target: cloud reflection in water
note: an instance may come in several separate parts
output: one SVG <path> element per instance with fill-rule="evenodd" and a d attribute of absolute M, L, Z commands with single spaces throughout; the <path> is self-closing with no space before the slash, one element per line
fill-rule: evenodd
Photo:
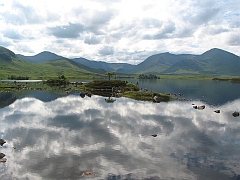
<path fill-rule="evenodd" d="M 7 145 L 1 149 L 8 159 L 5 165 L 1 164 L 0 173 L 0 179 L 6 179 L 14 177 L 18 179 L 66 179 L 79 179 L 84 171 L 91 171 L 98 175 L 95 179 L 112 179 L 114 174 L 124 178 L 140 179 L 144 178 L 155 179 L 196 179 L 206 176 L 206 170 L 209 177 L 214 176 L 224 179 L 239 175 L 240 169 L 240 131 L 240 119 L 231 116 L 232 111 L 240 111 L 240 99 L 220 107 L 207 107 L 203 110 L 197 110 L 192 108 L 191 102 L 183 102 L 175 101 L 167 103 L 160 103 L 140 102 L 124 98 L 120 98 L 112 104 L 107 104 L 102 97 L 83 98 L 71 95 L 49 102 L 45 102 L 32 98 L 26 98 L 17 100 L 11 105 L 0 110 L 0 122 L 2 135 L 7 141 Z M 215 108 L 222 109 L 220 114 L 214 113 Z M 154 139 L 150 134 L 158 134 Z"/>

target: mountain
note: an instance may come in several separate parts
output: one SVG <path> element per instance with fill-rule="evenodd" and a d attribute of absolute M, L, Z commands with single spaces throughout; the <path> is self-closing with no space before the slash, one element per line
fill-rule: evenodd
<path fill-rule="evenodd" d="M 138 74 L 143 73 L 141 74 L 148 73 L 152 73 L 154 74 L 159 73 L 165 70 L 175 63 L 179 60 L 177 55 L 171 54 L 167 52 L 168 53 L 164 53 L 153 55 L 149 57 L 145 60 L 139 64 L 132 68 L 130 72 L 134 74 L 136 73 Z"/>
<path fill-rule="evenodd" d="M 153 55 L 149 57 L 145 60 L 128 71 L 128 73 L 133 74 L 154 74 L 177 75 L 198 75 L 202 74 L 207 75 L 214 75 L 221 76 L 219 75 L 230 76 L 240 76 L 240 57 L 234 54 L 217 48 L 213 48 L 200 55 L 184 54 L 177 54 L 179 55 L 168 53 L 169 52 Z"/>
<path fill-rule="evenodd" d="M 220 49 L 215 48 L 208 51 L 207 51 L 201 55 L 198 61 L 204 64 L 204 68 L 203 73 L 206 74 L 213 74 L 213 72 L 215 72 L 214 74 L 219 75 L 223 74 L 236 75 L 240 75 L 239 71 L 240 67 L 240 57 L 234 54 Z"/>
<path fill-rule="evenodd" d="M 97 68 L 104 69 L 106 71 L 110 72 L 123 73 L 127 73 L 129 69 L 133 68 L 135 66 L 130 64 L 124 63 L 107 63 L 102 61 L 98 61 L 88 60 L 84 58 L 74 58 L 76 59 L 71 59 L 74 61 L 90 67 L 93 68 Z"/>
<path fill-rule="evenodd" d="M 16 57 L 15 53 L 6 48 L 5 48 L 1 46 L 0 47 L 0 62 L 10 62 L 14 59 L 16 58 Z"/>
<path fill-rule="evenodd" d="M 24 64 L 24 61 L 17 58 L 16 54 L 8 49 L 1 46 L 0 47 L 0 78 L 5 77 L 11 72 L 17 72 L 19 68 L 19 64 Z"/>
<path fill-rule="evenodd" d="M 82 71 L 85 70 L 87 74 L 91 73 L 104 74 L 106 73 L 106 71 L 102 69 L 97 68 L 93 68 L 89 67 L 77 62 L 75 62 L 66 58 L 61 58 L 63 59 L 52 60 L 42 64 L 43 65 L 49 65 L 54 67 L 58 67 L 66 69 L 69 68 L 70 71 L 74 71 L 75 68 L 78 68 L 82 70 Z"/>
<path fill-rule="evenodd" d="M 47 62 L 51 60 L 55 60 L 63 58 L 64 57 L 55 54 L 51 52 L 45 51 L 43 52 L 42 52 L 36 55 L 32 56 L 26 56 L 19 54 L 17 54 L 17 57 L 20 59 L 24 60 L 28 62 L 35 63 L 42 63 Z"/>
<path fill-rule="evenodd" d="M 214 48 L 200 55 L 191 56 L 187 55 L 185 57 L 181 55 L 177 55 L 180 56 L 178 62 L 177 62 L 172 65 L 167 69 L 161 72 L 163 74 L 180 74 L 184 75 L 189 74 L 195 74 L 214 75 L 218 75 L 239 76 L 240 74 L 239 67 L 240 69 L 240 57 L 236 55 L 226 51 L 220 49 Z M 183 59 L 181 58 L 184 57 Z"/>

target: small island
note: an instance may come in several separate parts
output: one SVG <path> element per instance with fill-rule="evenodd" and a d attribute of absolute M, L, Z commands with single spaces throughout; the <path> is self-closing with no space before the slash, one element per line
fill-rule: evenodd
<path fill-rule="evenodd" d="M 117 80 L 95 80 L 91 82 L 80 86 L 84 91 L 88 91 L 92 93 L 93 94 L 100 95 L 108 97 L 125 97 L 137 100 L 145 101 L 162 102 L 167 102 L 175 99 L 177 99 L 168 94 L 165 94 L 149 91 L 146 89 L 142 89 L 138 87 L 138 84 L 134 84 L 127 81 Z"/>

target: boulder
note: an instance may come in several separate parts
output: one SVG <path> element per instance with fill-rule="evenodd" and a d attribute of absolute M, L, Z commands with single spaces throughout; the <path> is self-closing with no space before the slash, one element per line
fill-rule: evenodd
<path fill-rule="evenodd" d="M 0 140 L 0 146 L 4 146 L 2 145 L 6 143 L 6 141 L 2 139 L 0 139 Z"/>
<path fill-rule="evenodd" d="M 239 112 L 236 111 L 231 114 L 235 117 L 239 116 Z"/>

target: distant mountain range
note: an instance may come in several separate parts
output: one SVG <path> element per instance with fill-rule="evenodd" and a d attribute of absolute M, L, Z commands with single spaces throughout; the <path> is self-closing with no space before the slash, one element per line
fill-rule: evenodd
<path fill-rule="evenodd" d="M 132 69 L 135 66 L 130 64 L 124 63 L 109 63 L 101 61 L 98 61 L 88 60 L 84 58 L 74 58 L 76 59 L 72 59 L 73 61 L 83 64 L 92 68 L 98 68 L 103 69 L 108 72 L 114 72 L 124 74 L 128 74 L 128 70 Z"/>
<path fill-rule="evenodd" d="M 136 66 L 132 69 L 131 73 L 151 73 L 155 74 L 186 75 L 192 75 L 196 74 L 196 75 L 200 74 L 207 75 L 220 75 L 239 76 L 240 74 L 239 67 L 240 69 L 240 57 L 235 55 L 231 53 L 220 49 L 214 48 L 200 55 L 184 54 L 174 55 L 176 54 L 164 53 L 158 54 L 151 56 Z"/>
<path fill-rule="evenodd" d="M 20 54 L 15 55 L 15 54 L 6 48 L 0 47 L 0 60 L 4 59 L 8 62 L 11 58 L 21 60 L 31 64 L 33 66 L 31 67 L 45 65 L 51 66 L 51 69 L 57 68 L 60 66 L 64 72 L 64 67 L 72 67 L 74 69 L 80 69 L 89 73 L 96 73 L 103 74 L 107 72 L 114 72 L 117 74 L 148 74 L 181 75 L 202 75 L 225 76 L 240 76 L 240 57 L 234 54 L 220 49 L 214 48 L 200 55 L 184 54 L 180 54 L 162 53 L 153 55 L 149 57 L 145 60 L 139 64 L 135 65 L 124 63 L 106 63 L 108 62 L 89 60 L 84 58 L 80 58 L 68 59 L 64 57 L 58 55 L 51 52 L 44 51 L 34 56 L 24 56 Z M 63 62 L 61 61 L 65 61 L 64 66 L 62 66 Z M 5 49 L 2 53 L 1 49 Z"/>

